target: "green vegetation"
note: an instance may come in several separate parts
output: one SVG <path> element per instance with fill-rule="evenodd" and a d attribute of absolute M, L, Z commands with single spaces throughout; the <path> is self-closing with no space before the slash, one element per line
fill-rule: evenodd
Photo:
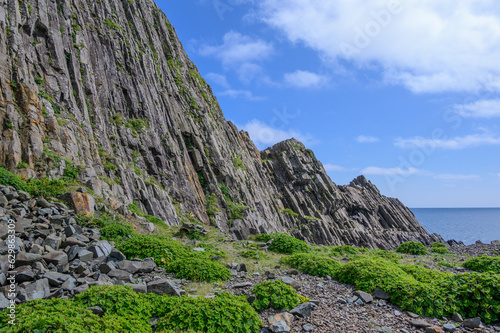
<path fill-rule="evenodd" d="M 436 242 L 431 244 L 431 251 L 432 253 L 445 254 L 450 254 L 450 252 L 447 248 L 446 244 L 440 242 Z"/>
<path fill-rule="evenodd" d="M 496 257 L 492 256 L 483 255 L 478 257 L 467 260 L 462 266 L 466 268 L 474 271 L 483 272 L 492 272 L 500 275 L 500 257 Z"/>
<path fill-rule="evenodd" d="M 297 217 L 300 215 L 294 212 L 294 211 L 289 208 L 288 208 L 281 210 L 280 208 L 280 212 L 286 213 L 287 214 L 291 216 L 296 218 Z"/>
<path fill-rule="evenodd" d="M 116 247 L 130 258 L 136 257 L 141 258 L 153 257 L 158 265 L 164 267 L 167 271 L 175 274 L 179 278 L 184 278 L 195 281 L 204 281 L 211 282 L 219 280 L 228 280 L 231 276 L 229 270 L 219 262 L 211 261 L 210 257 L 213 253 L 209 251 L 205 252 L 196 252 L 190 251 L 184 247 L 177 241 L 158 235 L 136 235 L 117 244 Z"/>
<path fill-rule="evenodd" d="M 111 28 L 115 30 L 120 30 L 123 28 L 120 25 L 114 22 L 110 19 L 105 19 L 104 21 L 106 25 L 110 28 Z"/>
<path fill-rule="evenodd" d="M 182 297 L 176 297 L 164 298 L 165 302 L 159 305 L 155 310 L 155 315 L 161 317 L 156 327 L 157 331 L 170 330 L 174 332 L 182 331 L 216 333 L 223 332 L 246 333 L 257 333 L 263 325 L 257 314 L 248 303 L 244 296 L 234 296 L 227 293 L 222 293 L 213 299 Z"/>
<path fill-rule="evenodd" d="M 273 308 L 279 310 L 284 309 L 290 310 L 292 309 L 305 300 L 296 293 L 294 288 L 278 280 L 272 281 L 265 281 L 254 286 L 252 291 L 256 298 L 252 305 L 259 312 L 268 308 Z"/>
<path fill-rule="evenodd" d="M 428 254 L 428 250 L 422 243 L 411 241 L 404 243 L 399 246 L 396 251 L 399 253 L 409 254 L 414 255 L 424 255 Z"/>
<path fill-rule="evenodd" d="M 433 317 L 451 316 L 455 311 L 466 317 L 480 316 L 487 323 L 497 320 L 500 312 L 500 278 L 499 274 L 485 273 L 481 274 L 475 273 L 453 274 L 430 270 L 422 267 L 401 265 L 378 258 L 365 258 L 353 261 L 342 266 L 336 275 L 336 279 L 343 283 L 353 284 L 357 288 L 371 293 L 376 288 L 384 290 L 389 293 L 392 303 L 406 310 L 422 315 Z"/>
<path fill-rule="evenodd" d="M 111 240 L 115 241 L 119 241 L 124 238 L 130 235 L 134 235 L 135 233 L 130 225 L 126 224 L 114 223 L 110 223 L 101 228 L 100 231 L 103 239 Z"/>
<path fill-rule="evenodd" d="M 222 280 L 227 280 L 232 277 L 230 271 L 224 266 L 218 262 L 205 259 L 193 258 L 182 258 L 184 259 L 177 260 L 168 265 L 168 270 L 176 275 L 177 278 L 182 278 L 194 281 L 201 281 L 212 282 Z"/>
<path fill-rule="evenodd" d="M 246 171 L 246 168 L 243 162 L 239 156 L 235 154 L 233 160 L 233 164 L 236 169 L 240 169 L 244 171 Z"/>
<path fill-rule="evenodd" d="M 288 265 L 310 275 L 324 277 L 328 276 L 333 277 L 337 274 L 336 273 L 341 266 L 339 262 L 333 259 L 326 257 L 320 256 L 315 254 L 303 253 L 295 254 L 289 257 L 285 257 L 281 259 L 281 263 Z"/>
<path fill-rule="evenodd" d="M 0 184 L 6 185 L 7 186 L 11 186 L 17 189 L 18 190 L 24 191 L 28 191 L 29 190 L 27 184 L 18 176 L 1 167 L 0 168 Z"/>
<path fill-rule="evenodd" d="M 261 258 L 261 254 L 259 251 L 253 250 L 246 250 L 240 252 L 240 255 L 245 258 L 257 260 Z"/>
<path fill-rule="evenodd" d="M 141 119 L 129 119 L 129 120 L 126 124 L 125 122 L 125 127 L 132 129 L 133 131 L 137 133 L 141 133 L 144 129 L 146 129 L 150 127 L 148 120 L 145 118 Z"/>
<path fill-rule="evenodd" d="M 336 256 L 336 257 L 340 256 L 349 255 L 354 255 L 359 253 L 360 251 L 360 249 L 347 245 L 343 245 L 341 246 L 337 246 L 332 248 L 331 252 L 332 256 Z"/>
<path fill-rule="evenodd" d="M 297 239 L 291 236 L 281 233 L 275 233 L 271 234 L 262 234 L 257 237 L 257 240 L 266 242 L 272 239 L 273 241 L 269 246 L 269 250 L 279 253 L 285 253 L 292 254 L 296 253 L 309 252 L 310 250 L 309 246 L 303 241 Z"/>

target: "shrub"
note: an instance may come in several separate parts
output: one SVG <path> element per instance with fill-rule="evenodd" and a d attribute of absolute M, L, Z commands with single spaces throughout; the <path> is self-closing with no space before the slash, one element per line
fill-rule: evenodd
<path fill-rule="evenodd" d="M 436 242 L 431 244 L 431 252 L 435 253 L 444 254 L 449 254 L 450 252 L 447 248 L 446 244 L 440 242 Z"/>
<path fill-rule="evenodd" d="M 262 242 L 267 242 L 272 239 L 274 234 L 260 234 L 256 236 L 256 240 Z"/>
<path fill-rule="evenodd" d="M 483 272 L 488 272 L 488 271 L 500 274 L 500 257 L 496 257 L 492 256 L 483 255 L 478 257 L 467 260 L 462 266 L 466 268 L 474 271 Z"/>
<path fill-rule="evenodd" d="M 253 250 L 246 250 L 240 252 L 240 255 L 245 258 L 259 260 L 261 256 L 261 254 L 259 251 Z"/>
<path fill-rule="evenodd" d="M 265 281 L 254 286 L 253 293 L 256 298 L 252 305 L 258 312 L 271 307 L 278 310 L 285 309 L 290 310 L 298 305 L 301 301 L 298 294 L 296 293 L 294 288 L 282 282 L 282 281 L 275 280 L 273 281 Z"/>
<path fill-rule="evenodd" d="M 42 179 L 31 179 L 28 183 L 28 189 L 30 194 L 37 197 L 58 197 L 69 191 L 68 188 L 72 184 L 61 180 L 44 178 Z"/>
<path fill-rule="evenodd" d="M 107 314 L 102 317 L 93 314 L 90 310 L 86 310 L 85 306 L 78 302 L 72 300 L 53 298 L 55 299 L 41 300 L 41 299 L 16 306 L 16 325 L 11 325 L 7 323 L 8 318 L 3 312 L 0 316 L 0 327 L 10 327 L 9 332 L 16 332 L 20 333 L 29 332 L 72 332 L 76 333 L 101 332 L 133 332 L 144 333 L 152 331 L 149 323 L 142 320 L 138 320 L 136 316 L 111 315 Z"/>
<path fill-rule="evenodd" d="M 428 254 L 428 250 L 427 249 L 423 244 L 419 242 L 410 241 L 400 245 L 396 250 L 397 252 L 406 254 L 417 255 L 424 255 Z"/>
<path fill-rule="evenodd" d="M 380 259 L 368 258 L 347 263 L 340 268 L 335 278 L 342 283 L 354 284 L 358 288 L 367 292 L 372 292 L 376 287 L 389 293 L 392 303 L 400 307 L 404 310 L 431 317 L 451 316 L 455 311 L 466 317 L 480 316 L 487 323 L 497 320 L 500 313 L 500 276 L 492 273 L 473 273 L 455 274 L 440 272 L 434 272 L 425 268 L 416 266 L 402 266 Z"/>
<path fill-rule="evenodd" d="M 165 302 L 157 307 L 153 316 L 161 317 L 156 326 L 157 331 L 169 330 L 172 332 L 179 330 L 187 332 L 192 332 L 196 331 L 210 333 L 228 332 L 239 333 L 257 333 L 263 324 L 258 315 L 247 302 L 244 296 L 235 296 L 227 293 L 223 293 L 212 299 L 207 299 L 202 297 L 194 298 L 184 296 L 180 297 L 173 297 L 165 298 Z"/>
<path fill-rule="evenodd" d="M 169 263 L 167 267 L 167 271 L 175 273 L 176 277 L 187 279 L 194 281 L 199 281 L 212 282 L 222 280 L 228 280 L 231 276 L 230 270 L 218 262 L 205 259 L 193 258 L 183 258 Z"/>
<path fill-rule="evenodd" d="M 418 281 L 426 283 L 437 283 L 442 282 L 448 279 L 453 274 L 448 272 L 444 272 L 428 269 L 420 266 L 414 265 L 400 265 L 399 267 L 405 272 L 410 275 Z"/>
<path fill-rule="evenodd" d="M 297 239 L 291 236 L 281 233 L 277 233 L 275 234 L 270 234 L 270 236 L 273 241 L 269 246 L 269 250 L 280 253 L 289 253 L 289 254 L 305 252 L 309 252 L 310 250 L 309 246 L 303 241 Z"/>
<path fill-rule="evenodd" d="M 455 311 L 461 314 L 465 317 L 470 318 L 480 316 L 486 324 L 500 320 L 500 275 L 491 273 L 477 273 L 465 273 L 453 275 L 441 285 L 452 302 L 453 307 L 450 308 L 447 313 L 450 314 Z"/>
<path fill-rule="evenodd" d="M 0 168 L 0 184 L 7 186 L 11 186 L 18 190 L 24 191 L 28 191 L 28 188 L 26 184 L 20 177 L 1 167 Z"/>
<path fill-rule="evenodd" d="M 183 256 L 187 255 L 187 250 L 178 242 L 159 235 L 136 235 L 124 241 L 116 244 L 116 248 L 122 252 L 127 257 L 132 258 L 136 257 L 141 258 L 153 257 L 158 265 L 164 267 L 171 261 Z"/>
<path fill-rule="evenodd" d="M 341 265 L 339 262 L 333 259 L 313 254 L 306 254 L 302 253 L 300 254 L 295 254 L 287 258 L 281 259 L 281 262 L 299 270 L 307 274 L 311 275 L 324 277 L 328 275 L 333 278 Z"/>
<path fill-rule="evenodd" d="M 130 235 L 131 235 L 135 234 L 130 225 L 124 224 L 114 223 L 112 223 L 107 225 L 100 229 L 101 234 L 104 239 L 111 240 L 116 240 L 114 241 L 120 240 Z"/>
<path fill-rule="evenodd" d="M 356 248 L 349 245 L 341 245 L 343 246 L 339 246 L 333 247 L 331 251 L 333 256 L 342 256 L 348 254 L 357 254 L 361 251 L 360 250 Z"/>
<path fill-rule="evenodd" d="M 144 331 L 150 332 L 150 321 L 152 305 L 156 305 L 154 299 L 160 297 L 154 294 L 146 295 L 134 292 L 130 286 L 102 286 L 100 287 L 93 287 L 75 297 L 75 301 L 85 307 L 100 306 L 103 310 L 105 315 L 115 315 L 127 318 L 127 320 L 134 319 L 138 322 L 142 322 L 144 326 Z"/>

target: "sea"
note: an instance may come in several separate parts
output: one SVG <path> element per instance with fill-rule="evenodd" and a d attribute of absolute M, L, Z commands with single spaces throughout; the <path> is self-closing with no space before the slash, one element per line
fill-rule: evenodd
<path fill-rule="evenodd" d="M 417 219 L 430 233 L 435 233 L 439 234 L 446 240 L 451 240 L 462 241 L 467 245 L 472 244 L 479 240 L 484 243 L 489 243 L 494 240 L 500 240 L 500 208 L 411 208 Z"/>

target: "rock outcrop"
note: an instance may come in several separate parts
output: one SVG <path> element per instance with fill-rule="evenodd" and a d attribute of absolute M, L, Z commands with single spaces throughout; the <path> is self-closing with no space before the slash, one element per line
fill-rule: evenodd
<path fill-rule="evenodd" d="M 70 171 L 78 173 L 78 180 L 97 196 L 106 199 L 108 207 L 123 207 L 134 200 L 142 211 L 160 218 L 170 225 L 179 225 L 192 219 L 208 223 L 239 236 L 258 233 L 285 231 L 306 240 L 324 244 L 349 244 L 388 248 L 408 240 L 419 240 L 426 243 L 442 239 L 426 232 L 408 209 L 398 201 L 381 196 L 377 189 L 362 176 L 347 186 L 336 186 L 329 178 L 320 163 L 296 140 L 286 141 L 260 153 L 247 134 L 225 119 L 214 95 L 184 51 L 172 25 L 152 0 L 134 1 L 110 0 L 95 1 L 75 0 L 0 0 L 0 163 L 10 170 L 26 177 L 59 178 Z"/>

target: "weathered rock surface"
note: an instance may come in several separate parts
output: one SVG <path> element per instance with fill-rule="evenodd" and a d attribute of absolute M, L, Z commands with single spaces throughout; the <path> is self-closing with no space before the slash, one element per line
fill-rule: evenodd
<path fill-rule="evenodd" d="M 11 199 L 0 208 L 1 215 L 0 226 L 6 226 L 9 218 L 15 220 L 17 241 L 20 245 L 16 251 L 16 259 L 13 270 L 7 260 L 8 248 L 0 248 L 0 287 L 5 289 L 10 282 L 5 276 L 15 276 L 15 280 L 18 285 L 16 302 L 20 303 L 42 298 L 62 297 L 69 298 L 86 290 L 91 286 L 128 284 L 136 292 L 148 292 L 147 283 L 152 283 L 151 292 L 165 291 L 172 295 L 180 295 L 179 288 L 172 282 L 168 282 L 168 287 L 163 284 L 164 279 L 156 280 L 164 277 L 164 269 L 158 267 L 152 258 L 127 260 L 123 253 L 113 248 L 112 243 L 100 239 L 99 231 L 77 225 L 75 211 L 63 206 L 58 202 L 43 200 L 30 200 L 29 196 L 21 195 L 13 188 L 0 185 L 0 193 L 11 193 Z M 10 304 L 8 299 L 0 297 L 0 310 L 6 307 Z M 26 208 L 23 217 L 19 216 L 15 207 L 22 205 Z M 66 237 L 67 230 L 71 230 L 71 237 Z M 48 209 L 41 216 L 40 209 Z M 17 226 L 23 226 L 22 230 Z"/>
<path fill-rule="evenodd" d="M 398 200 L 385 197 L 364 177 L 357 178 L 349 186 L 337 186 L 329 178 L 320 162 L 297 140 L 287 140 L 260 153 L 246 133 L 224 119 L 222 112 L 211 90 L 187 56 L 171 24 L 152 0 L 136 1 L 104 0 L 83 5 L 77 0 L 67 0 L 62 7 L 53 0 L 26 0 L 22 1 L 0 1 L 0 122 L 2 126 L 0 146 L 0 163 L 12 171 L 31 177 L 59 177 L 78 166 L 78 180 L 125 215 L 130 214 L 125 205 L 135 200 L 142 211 L 159 218 L 171 226 L 193 218 L 232 233 L 240 240 L 251 234 L 285 231 L 308 241 L 324 244 L 347 244 L 387 248 L 395 247 L 404 241 L 415 240 L 427 243 L 443 240 L 438 236 L 428 234 L 409 210 Z M 96 208 L 93 198 L 83 190 L 65 195 L 68 202 L 77 213 L 92 214 Z M 208 194 L 214 194 L 219 208 L 206 211 Z M 237 202 L 242 207 L 240 215 L 230 210 Z M 296 213 L 297 217 L 286 214 L 286 208 Z M 241 222 L 228 223 L 241 216 Z"/>

